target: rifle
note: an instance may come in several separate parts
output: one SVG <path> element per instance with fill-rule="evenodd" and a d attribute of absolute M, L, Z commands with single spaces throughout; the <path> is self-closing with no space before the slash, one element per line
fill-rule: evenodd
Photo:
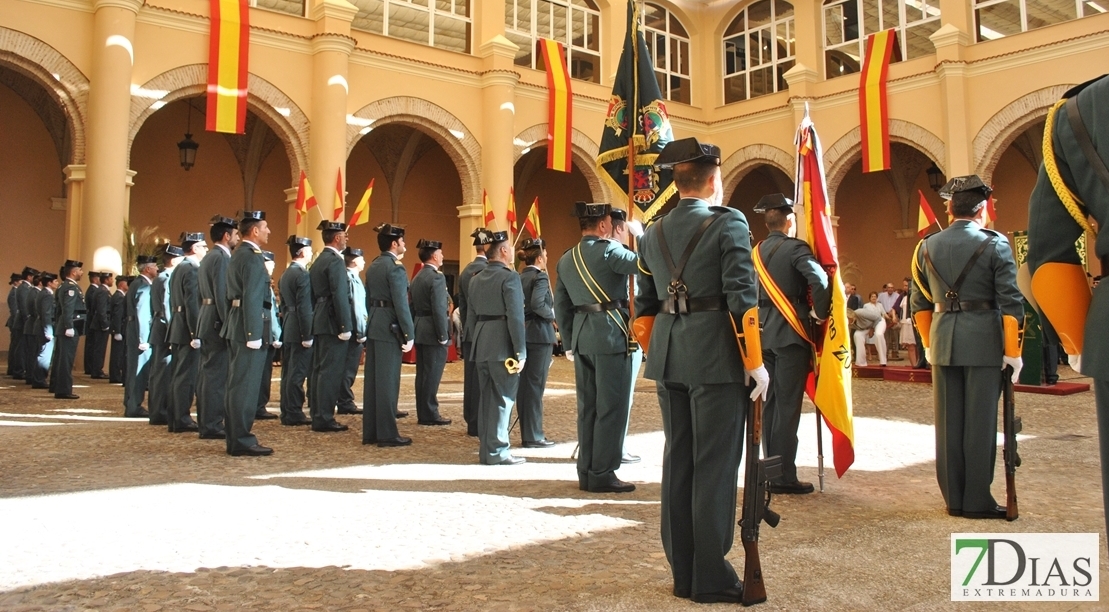
<path fill-rule="evenodd" d="M 742 517 L 739 522 L 745 557 L 742 605 L 748 606 L 766 601 L 767 597 L 761 569 L 758 546 L 760 523 L 765 522 L 772 528 L 778 525 L 781 516 L 769 508 L 770 500 L 769 481 L 782 475 L 781 457 L 776 456 L 759 459 L 762 427 L 762 398 L 756 398 L 746 418 L 746 448 L 747 456 L 742 507 Z"/>
<path fill-rule="evenodd" d="M 1017 444 L 1017 434 L 1022 431 L 1022 419 L 1015 415 L 1015 400 L 1014 385 L 1012 381 L 1013 368 L 1007 365 L 1003 374 L 1003 420 L 1004 438 L 1003 453 L 1006 476 L 1006 521 L 1014 521 L 1019 517 L 1015 480 L 1016 468 L 1021 465 L 1021 459 L 1018 453 Z"/>

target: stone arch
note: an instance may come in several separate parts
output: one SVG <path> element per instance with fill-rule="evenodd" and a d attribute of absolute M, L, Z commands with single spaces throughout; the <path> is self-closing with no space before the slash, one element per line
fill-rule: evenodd
<path fill-rule="evenodd" d="M 1072 85 L 1057 85 L 1038 90 L 1025 95 L 1006 105 L 989 119 L 978 132 L 973 141 L 975 166 L 975 171 L 987 185 L 992 183 L 992 175 L 1002 155 L 1018 136 L 1032 125 L 1044 119 L 1049 109 Z"/>
<path fill-rule="evenodd" d="M 855 127 L 824 151 L 823 159 L 829 202 L 834 215 L 835 207 L 835 193 L 855 161 L 860 159 L 862 152 L 860 127 Z M 942 140 L 926 129 L 916 124 L 898 119 L 889 119 L 890 142 L 898 142 L 909 145 L 922 153 L 946 173 L 946 147 Z"/>
<path fill-rule="evenodd" d="M 738 150 L 728 157 L 721 165 L 722 180 L 724 187 L 723 201 L 728 202 L 742 179 L 752 170 L 761 165 L 768 165 L 779 170 L 792 180 L 795 180 L 795 157 L 783 150 L 768 144 L 752 144 Z"/>
<path fill-rule="evenodd" d="M 347 158 L 361 137 L 376 127 L 393 123 L 398 123 L 417 128 L 435 140 L 449 156 L 458 171 L 464 203 L 476 204 L 481 202 L 481 146 L 472 132 L 456 117 L 447 110 L 424 99 L 404 96 L 398 96 L 371 102 L 347 118 Z"/>
<path fill-rule="evenodd" d="M 72 135 L 72 146 L 69 164 L 85 164 L 86 126 L 89 80 L 73 63 L 51 46 L 36 38 L 9 28 L 0 27 L 0 62 L 9 65 L 33 79 L 44 88 L 65 112 L 69 129 Z"/>
<path fill-rule="evenodd" d="M 308 118 L 292 99 L 275 86 L 261 77 L 250 72 L 248 76 L 248 107 L 267 123 L 282 142 L 285 147 L 291 173 L 290 185 L 297 184 L 300 170 L 307 169 L 309 133 Z M 130 153 L 134 140 L 145 121 L 155 112 L 170 102 L 203 94 L 207 90 L 208 64 L 191 64 L 172 69 L 152 78 L 136 90 L 132 90 L 128 142 L 128 164 L 130 160 Z"/>
<path fill-rule="evenodd" d="M 576 129 L 572 129 L 571 148 L 572 161 L 585 177 L 594 202 L 614 202 L 613 195 L 610 188 L 601 178 L 597 171 L 595 162 L 599 149 L 598 145 L 582 132 Z M 548 123 L 541 123 L 530 127 L 519 133 L 514 139 L 514 164 L 522 157 L 525 151 L 537 146 L 546 146 Z"/>

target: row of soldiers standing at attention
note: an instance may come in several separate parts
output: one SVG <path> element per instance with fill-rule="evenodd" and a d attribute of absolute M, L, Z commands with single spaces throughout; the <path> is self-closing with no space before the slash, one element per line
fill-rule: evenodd
<path fill-rule="evenodd" d="M 24 267 L 22 271 L 11 275 L 8 299 L 9 316 L 6 325 L 11 332 L 7 374 L 14 379 L 23 380 L 34 389 L 47 389 L 58 399 L 79 399 L 73 392 L 72 366 L 76 357 L 78 338 L 85 332 L 86 310 L 82 290 L 78 284 L 83 274 L 82 262 L 67 259 L 57 274 L 42 272 L 30 267 Z"/>

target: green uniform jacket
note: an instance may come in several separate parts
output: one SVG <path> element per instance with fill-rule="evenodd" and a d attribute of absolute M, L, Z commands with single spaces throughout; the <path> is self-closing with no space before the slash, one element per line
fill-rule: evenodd
<path fill-rule="evenodd" d="M 553 307 L 553 297 L 548 274 L 544 271 L 534 266 L 529 266 L 520 272 L 521 282 L 524 298 L 526 338 L 528 343 L 539 344 L 554 344 L 556 340 L 554 329 L 552 323 L 555 318 Z"/>
<path fill-rule="evenodd" d="M 524 316 L 523 295 L 519 275 L 502 262 L 492 260 L 486 268 L 472 279 L 470 286 L 470 298 L 467 324 L 474 329 L 472 354 L 465 357 L 476 362 L 501 362 L 510 357 L 520 360 L 526 359 L 526 344 L 524 328 Z M 506 318 L 484 321 L 478 319 L 483 316 Z"/>
<path fill-rule="evenodd" d="M 273 341 L 270 317 L 272 306 L 269 287 L 270 279 L 265 267 L 262 251 L 255 245 L 244 240 L 236 249 L 230 259 L 226 274 L 226 294 L 229 308 L 220 336 L 230 342 L 244 343 L 261 339 L 263 347 Z M 231 305 L 236 301 L 240 304 L 237 308 Z"/>
<path fill-rule="evenodd" d="M 16 288 L 16 315 L 13 322 L 12 329 L 16 334 L 22 334 L 27 317 L 32 314 L 25 308 L 25 300 L 29 291 L 33 291 L 33 287 L 28 282 L 24 281 Z"/>
<path fill-rule="evenodd" d="M 34 333 L 35 320 L 37 316 L 37 303 L 40 290 L 34 286 L 29 286 L 29 288 L 22 296 L 20 306 L 21 311 L 27 314 L 24 318 L 22 327 L 20 331 L 26 335 Z"/>
<path fill-rule="evenodd" d="M 911 293 L 911 309 L 913 313 L 925 310 L 934 310 L 934 302 L 945 302 L 945 293 L 962 272 L 974 253 L 985 240 L 995 240 L 993 248 L 987 247 L 967 275 L 959 291 L 959 301 L 994 301 L 1000 309 L 934 313 L 931 326 L 930 347 L 930 364 L 941 366 L 1001 366 L 1004 348 L 1002 314 L 1012 315 L 1020 322 L 1024 318 L 1022 296 L 1016 284 L 1016 267 L 1009 243 L 1003 234 L 984 228 L 969 220 L 955 220 L 946 229 L 925 238 L 917 251 L 916 272 Z M 924 250 L 929 253 L 935 269 L 925 263 Z M 923 288 L 916 283 L 917 276 L 924 282 Z M 932 302 L 925 296 L 925 292 L 932 297 Z"/>
<path fill-rule="evenodd" d="M 169 281 L 172 269 L 161 271 L 155 278 L 152 284 L 151 291 L 151 301 L 155 323 L 168 326 L 172 318 L 172 313 L 170 307 L 170 302 Z M 167 338 L 156 338 L 155 341 L 164 342 Z"/>
<path fill-rule="evenodd" d="M 349 287 L 349 306 L 351 310 L 352 323 L 353 327 L 352 340 L 359 340 L 367 337 L 368 316 L 365 286 L 353 268 L 347 268 L 347 276 Z"/>
<path fill-rule="evenodd" d="M 230 304 L 227 294 L 227 271 L 231 257 L 220 245 L 215 245 L 201 261 L 197 276 L 199 292 L 199 297 L 201 301 L 196 336 L 204 340 L 222 336 L 221 330 L 227 318 Z M 212 300 L 213 304 L 205 305 L 203 300 Z"/>
<path fill-rule="evenodd" d="M 153 311 L 151 297 L 151 284 L 145 276 L 138 275 L 133 283 L 129 288 L 125 300 L 126 321 L 125 325 L 127 343 L 132 346 L 150 343 L 150 335 Z M 148 352 L 147 357 L 152 353 Z"/>
<path fill-rule="evenodd" d="M 169 302 L 172 315 L 169 321 L 169 340 L 171 344 L 187 345 L 195 338 L 199 323 L 199 309 L 198 264 L 190 258 L 184 258 L 171 274 L 169 284 Z"/>
<path fill-rule="evenodd" d="M 629 311 L 627 306 L 600 312 L 577 313 L 574 307 L 619 300 L 628 301 L 628 277 L 637 271 L 638 256 L 620 243 L 590 235 L 583 237 L 577 246 L 567 251 L 560 259 L 557 266 L 558 277 L 554 297 L 554 309 L 565 350 L 584 354 L 609 354 L 626 353 L 628 349 L 628 327 Z M 581 253 L 575 264 L 575 252 Z"/>
<path fill-rule="evenodd" d="M 17 286 L 12 286 L 9 290 L 7 298 L 7 305 L 9 309 L 9 316 L 4 326 L 10 329 L 14 329 L 14 323 L 18 316 L 19 309 L 17 297 Z"/>
<path fill-rule="evenodd" d="M 43 290 L 39 296 L 38 302 L 36 306 L 37 314 L 34 334 L 41 340 L 54 336 L 54 327 L 55 295 L 48 290 Z"/>
<path fill-rule="evenodd" d="M 445 276 L 432 265 L 424 265 L 411 284 L 412 307 L 415 324 L 415 343 L 433 345 L 446 343 L 449 339 L 448 299 Z"/>
<path fill-rule="evenodd" d="M 75 323 L 85 319 L 86 314 L 83 294 L 78 284 L 70 279 L 65 279 L 55 294 L 56 301 L 55 314 L 55 328 L 61 335 L 68 329 L 75 328 L 75 337 L 82 335 L 82 331 Z"/>
<path fill-rule="evenodd" d="M 810 321 L 808 295 L 811 288 L 812 308 L 823 319 L 827 317 L 830 310 L 831 296 L 826 272 L 816 261 L 807 243 L 798 239 L 786 237 L 783 232 L 772 232 L 757 247 L 769 274 L 786 297 L 790 299 L 796 315 L 804 326 Z M 797 334 L 763 291 L 760 297 L 759 321 L 761 328 L 762 349 L 771 349 L 795 344 L 804 345 L 809 344 Z"/>
<path fill-rule="evenodd" d="M 368 323 L 368 336 L 371 340 L 384 341 L 397 338 L 390 328 L 393 323 L 399 324 L 405 342 L 414 338 L 415 330 L 408 302 L 408 281 L 404 266 L 391 252 L 384 252 L 371 262 L 365 273 L 365 283 L 369 316 Z M 377 307 L 373 305 L 374 300 L 389 302 L 389 307 Z"/>
<path fill-rule="evenodd" d="M 117 289 L 111 297 L 109 309 L 110 314 L 109 323 L 110 332 L 113 334 L 121 334 L 125 333 L 126 313 L 126 293 Z"/>
<path fill-rule="evenodd" d="M 99 284 L 90 284 L 86 290 L 84 300 L 85 302 L 86 312 L 91 330 L 92 323 L 96 318 L 96 310 L 97 302 L 96 298 L 97 294 L 102 288 Z"/>
<path fill-rule="evenodd" d="M 112 294 L 107 287 L 101 286 L 98 289 L 93 297 L 94 311 L 89 311 L 89 322 L 90 328 L 103 332 L 109 331 L 110 327 L 110 303 Z"/>
<path fill-rule="evenodd" d="M 313 303 L 309 271 L 299 263 L 293 263 L 285 270 L 279 281 L 279 291 L 281 295 L 281 307 L 283 327 L 284 342 L 304 342 L 313 339 L 312 327 L 313 323 Z"/>
<path fill-rule="evenodd" d="M 337 335 L 352 331 L 351 310 L 346 306 L 349 302 L 349 284 L 346 274 L 346 268 L 343 257 L 332 247 L 325 247 L 309 271 L 314 308 L 312 331 L 313 335 Z"/>
<path fill-rule="evenodd" d="M 728 207 L 711 207 L 703 200 L 689 198 L 680 200 L 674 211 L 649 226 L 640 240 L 640 268 L 636 306 L 637 316 L 657 315 L 647 353 L 645 373 L 646 378 L 695 385 L 744 382 L 744 371 L 729 313 L 738 321 L 742 315 L 757 304 L 756 277 L 752 263 L 749 225 L 742 212 Z M 719 296 L 726 298 L 728 311 L 707 311 L 683 315 L 659 314 L 670 282 L 670 274 L 659 246 L 659 225 L 663 226 L 670 253 L 679 259 L 700 224 L 715 211 L 724 213 L 707 230 L 690 257 L 683 274 L 690 298 L 709 298 Z"/>
<path fill-rule="evenodd" d="M 468 325 L 468 306 L 470 298 L 469 289 L 469 285 L 474 276 L 481 272 L 489 264 L 488 259 L 484 256 L 478 256 L 465 267 L 460 274 L 458 280 L 459 289 L 458 294 L 458 304 L 460 319 L 462 324 L 461 341 L 466 342 L 471 342 L 474 329 Z"/>

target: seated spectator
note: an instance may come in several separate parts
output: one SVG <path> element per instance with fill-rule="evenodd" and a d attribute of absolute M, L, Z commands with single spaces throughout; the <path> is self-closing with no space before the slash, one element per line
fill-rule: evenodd
<path fill-rule="evenodd" d="M 864 348 L 867 343 L 875 345 L 881 366 L 887 366 L 886 342 L 885 338 L 886 324 L 885 312 L 878 300 L 878 292 L 871 292 L 869 296 L 869 302 L 859 309 L 855 310 L 855 322 L 856 330 L 854 334 L 855 343 L 859 348 L 856 353 L 855 365 L 860 367 L 868 365 Z"/>

